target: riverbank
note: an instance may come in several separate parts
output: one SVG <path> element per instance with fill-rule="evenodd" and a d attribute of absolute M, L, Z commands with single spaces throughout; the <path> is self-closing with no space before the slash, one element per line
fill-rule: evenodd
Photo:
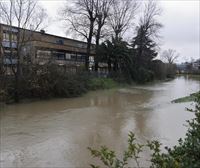
<path fill-rule="evenodd" d="M 16 102 L 15 99 L 17 92 L 18 96 L 20 102 L 29 102 L 33 101 L 44 100 L 54 98 L 69 98 L 78 97 L 90 91 L 115 88 L 118 87 L 126 87 L 131 85 L 137 85 L 137 83 L 133 81 L 127 81 L 121 77 L 110 78 L 100 77 L 96 77 L 89 73 L 84 72 L 76 73 L 68 73 L 60 72 L 60 70 L 55 69 L 53 70 L 49 69 L 48 71 L 42 70 L 42 73 L 35 75 L 30 75 L 20 80 L 20 88 L 16 91 L 15 87 L 15 83 L 14 79 L 10 79 L 7 81 L 6 87 L 0 90 L 0 102 L 8 104 L 12 104 Z M 154 83 L 167 82 L 172 80 L 175 78 L 165 78 L 167 79 L 159 80 L 155 79 L 152 81 L 145 83 L 139 83 L 139 85 L 144 85 Z M 189 78 L 193 78 L 198 79 L 198 76 L 192 77 L 194 76 L 183 76 Z"/>
<path fill-rule="evenodd" d="M 174 79 L 170 78 L 169 78 L 162 80 L 154 80 L 150 82 L 142 84 L 138 84 L 134 81 L 130 82 L 131 81 L 127 82 L 117 80 L 112 78 L 106 78 L 89 76 L 84 74 L 81 75 L 79 73 L 77 77 L 77 74 L 73 79 L 71 78 L 70 77 L 66 83 L 62 83 L 62 85 L 56 86 L 60 88 L 55 88 L 55 90 L 49 90 L 49 94 L 45 94 L 47 93 L 43 91 L 44 95 L 42 95 L 42 88 L 39 89 L 41 89 L 40 94 L 37 94 L 38 90 L 34 91 L 30 88 L 27 90 L 28 87 L 26 85 L 28 84 L 23 84 L 26 86 L 22 88 L 24 93 L 27 92 L 32 92 L 30 93 L 26 93 L 26 96 L 22 95 L 20 96 L 24 96 L 20 98 L 20 103 L 27 103 L 34 102 L 42 100 L 47 100 L 59 98 L 71 98 L 80 97 L 91 91 L 115 89 L 116 88 L 126 88 L 136 86 L 141 86 L 150 85 L 156 83 L 168 82 Z M 15 104 L 14 98 L 12 94 L 10 93 L 5 95 L 5 90 L 4 91 L 0 93 L 0 102 L 2 104 Z M 60 91 L 57 89 L 62 89 L 62 91 Z M 58 92 L 59 91 L 59 93 L 55 93 Z"/>
<path fill-rule="evenodd" d="M 48 77 L 51 79 L 45 78 L 41 79 L 43 80 L 42 82 L 39 76 L 36 83 L 21 82 L 22 86 L 19 91 L 20 101 L 21 102 L 31 102 L 31 101 L 55 98 L 70 98 L 82 96 L 84 94 L 90 91 L 105 89 L 109 89 L 117 87 L 120 87 L 121 84 L 111 78 L 101 78 L 95 77 L 85 74 L 77 74 L 71 75 L 70 74 L 60 77 Z M 8 85 L 9 86 L 5 88 L 5 90 L 2 89 L 0 93 L 0 97 L 1 103 L 11 104 L 15 103 L 14 86 L 10 86 L 12 82 L 12 80 L 10 80 Z"/>

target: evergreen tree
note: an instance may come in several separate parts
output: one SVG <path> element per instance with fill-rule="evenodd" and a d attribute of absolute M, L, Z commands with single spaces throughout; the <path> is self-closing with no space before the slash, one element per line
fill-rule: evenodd
<path fill-rule="evenodd" d="M 158 36 L 159 31 L 162 26 L 156 19 L 156 17 L 160 15 L 160 10 L 157 5 L 155 1 L 149 1 L 146 5 L 145 7 L 144 14 L 140 19 L 139 25 L 136 28 L 136 35 L 133 39 L 132 44 L 133 66 L 134 66 L 133 71 L 133 79 L 134 79 L 139 82 L 143 82 L 141 83 L 147 82 L 153 79 L 154 76 L 152 71 L 151 70 L 151 65 L 152 61 L 158 54 L 156 50 L 157 49 L 157 45 L 156 38 L 160 36 Z"/>
<path fill-rule="evenodd" d="M 141 25 L 138 29 L 136 37 L 133 40 L 132 47 L 132 51 L 134 58 L 134 63 L 136 70 L 138 70 L 140 66 L 141 67 L 148 69 L 151 62 L 157 55 L 158 54 L 156 50 L 156 46 L 157 46 L 155 42 L 148 36 L 148 33 L 146 29 L 145 25 Z"/>
<path fill-rule="evenodd" d="M 120 38 L 121 39 L 114 39 L 113 37 L 112 41 L 106 40 L 108 41 L 106 41 L 100 45 L 98 53 L 98 57 L 100 62 L 106 62 L 108 65 L 109 72 L 114 71 L 112 72 L 122 73 L 125 75 L 130 74 L 129 69 L 129 67 L 131 67 L 130 49 L 128 47 L 128 43 L 124 41 Z"/>

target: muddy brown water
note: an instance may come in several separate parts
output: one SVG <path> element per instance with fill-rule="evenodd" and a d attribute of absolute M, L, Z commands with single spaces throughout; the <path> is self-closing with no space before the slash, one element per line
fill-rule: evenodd
<path fill-rule="evenodd" d="M 148 139 L 155 139 L 160 141 L 165 145 L 171 146 L 175 145 L 180 137 L 184 137 L 187 128 L 184 125 L 185 121 L 192 118 L 193 114 L 185 110 L 185 107 L 192 107 L 192 103 L 184 103 L 176 104 L 170 103 L 173 99 L 188 95 L 200 89 L 199 80 L 183 77 L 179 77 L 171 81 L 154 83 L 143 86 L 135 86 L 124 88 L 91 92 L 82 97 L 69 99 L 55 99 L 46 101 L 42 101 L 5 106 L 1 107 L 0 112 L 1 135 L 0 148 L 0 167 L 14 167 L 25 168 L 32 167 L 37 168 L 46 167 L 89 167 L 89 163 L 100 163 L 92 158 L 87 147 L 99 148 L 101 145 L 105 145 L 117 151 L 117 155 L 120 155 L 127 145 L 127 136 L 130 130 L 136 134 L 139 142 L 143 143 Z M 144 158 L 142 162 L 142 166 L 147 166 L 148 155 L 144 154 Z"/>

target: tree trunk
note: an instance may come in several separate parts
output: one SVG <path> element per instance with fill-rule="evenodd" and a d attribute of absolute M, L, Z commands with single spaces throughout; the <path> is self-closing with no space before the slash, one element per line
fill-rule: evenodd
<path fill-rule="evenodd" d="M 18 32 L 17 39 L 17 63 L 15 77 L 15 97 L 14 99 L 17 104 L 19 102 L 20 92 L 20 87 L 21 87 L 19 83 L 20 83 L 21 75 L 22 75 L 22 71 L 21 60 L 22 62 L 21 58 L 22 60 L 21 55 L 21 49 L 22 47 L 20 43 L 21 43 L 20 40 L 21 40 L 20 37 L 21 39 L 20 33 L 22 32 Z"/>
<path fill-rule="evenodd" d="M 87 48 L 85 62 L 85 68 L 87 72 L 89 69 L 89 58 L 90 54 L 91 42 L 88 42 L 91 40 L 88 40 Z"/>
<path fill-rule="evenodd" d="M 111 60 L 109 58 L 107 63 L 108 65 L 108 70 L 110 74 L 111 71 Z"/>
<path fill-rule="evenodd" d="M 90 20 L 90 26 L 89 35 L 87 41 L 88 45 L 87 43 L 87 50 L 85 62 L 85 67 L 86 71 L 89 71 L 89 60 L 91 48 L 92 39 L 94 26 L 94 21 L 96 20 Z"/>
<path fill-rule="evenodd" d="M 16 72 L 15 77 L 15 86 L 14 90 L 15 88 L 14 93 L 14 99 L 17 104 L 19 101 L 19 77 Z"/>
<path fill-rule="evenodd" d="M 98 72 L 98 53 L 99 43 L 101 30 L 101 26 L 99 26 L 97 31 L 96 40 L 96 53 L 94 61 L 95 59 L 95 72 Z"/>
<path fill-rule="evenodd" d="M 113 68 L 114 72 L 117 72 L 118 68 L 118 64 L 116 60 L 114 63 L 114 67 Z"/>

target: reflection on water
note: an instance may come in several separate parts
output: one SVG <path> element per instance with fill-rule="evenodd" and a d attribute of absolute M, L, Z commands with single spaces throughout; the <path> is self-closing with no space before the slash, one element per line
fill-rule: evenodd
<path fill-rule="evenodd" d="M 60 99 L 20 104 L 16 105 L 5 106 L 0 110 L 1 116 L 1 156 L 0 165 L 3 167 L 86 167 L 94 161 L 87 149 L 88 146 L 96 148 L 102 145 L 106 145 L 115 150 L 121 155 L 120 151 L 126 147 L 127 135 L 129 131 L 135 132 L 140 142 L 144 142 L 148 139 L 158 139 L 165 145 L 175 145 L 179 138 L 184 136 L 186 129 L 183 125 L 187 119 L 193 118 L 193 114 L 185 111 L 185 107 L 192 103 L 172 104 L 169 102 L 176 98 L 188 95 L 200 89 L 199 81 L 180 77 L 172 81 L 152 84 L 141 86 L 134 86 L 129 88 L 125 88 L 110 90 L 92 92 L 80 98 L 66 99 Z"/>

